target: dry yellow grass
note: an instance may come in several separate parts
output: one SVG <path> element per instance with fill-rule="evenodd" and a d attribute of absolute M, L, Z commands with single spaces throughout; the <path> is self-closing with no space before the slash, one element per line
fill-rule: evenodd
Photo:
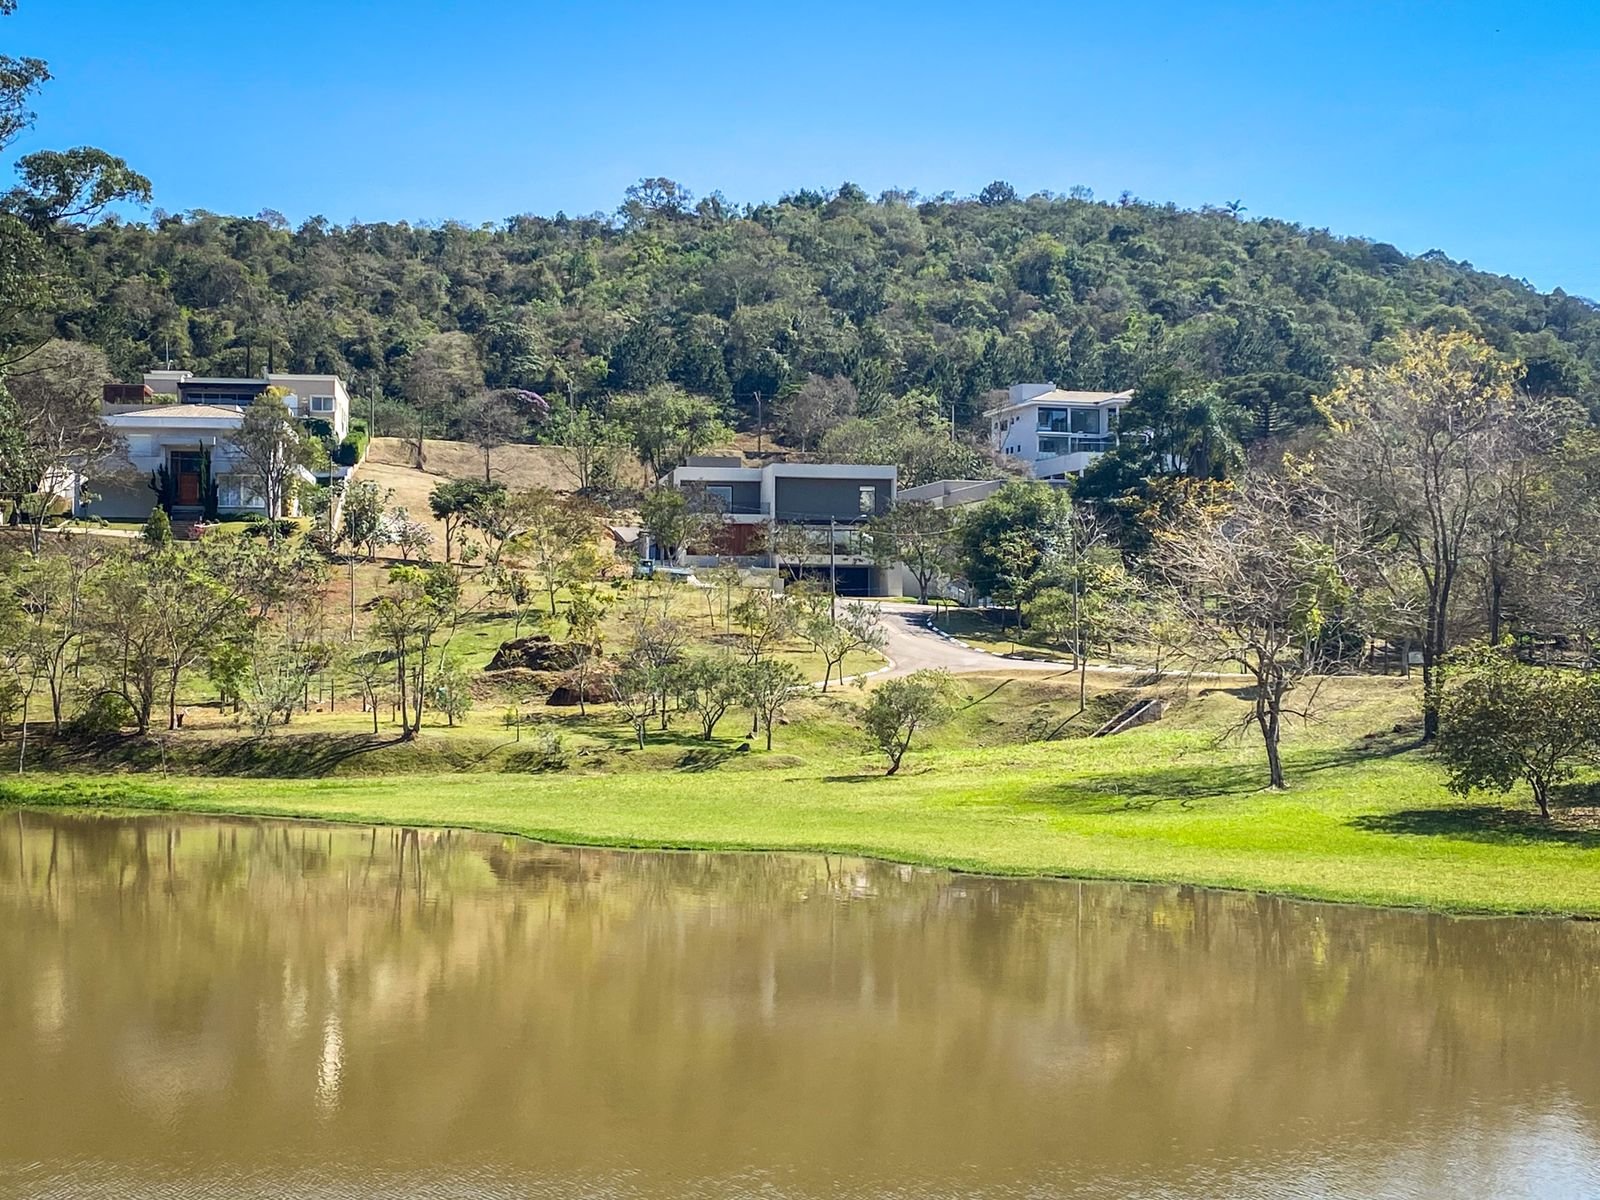
<path fill-rule="evenodd" d="M 483 453 L 470 443 L 432 439 L 424 440 L 424 469 L 415 467 L 415 443 L 408 439 L 384 437 L 372 439 L 367 458 L 356 471 L 356 478 L 369 481 L 392 492 L 391 504 L 404 505 L 413 517 L 429 524 L 438 539 L 443 539 L 443 524 L 433 521 L 427 500 L 434 487 L 447 480 L 484 477 Z M 491 477 L 512 489 L 542 487 L 568 493 L 578 487 L 578 476 L 569 451 L 553 446 L 508 445 L 495 450 L 490 457 Z M 630 461 L 623 463 L 621 474 L 631 483 L 639 469 Z"/>

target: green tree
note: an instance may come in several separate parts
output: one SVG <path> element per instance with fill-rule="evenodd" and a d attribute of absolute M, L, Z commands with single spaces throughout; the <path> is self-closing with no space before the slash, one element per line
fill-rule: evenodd
<path fill-rule="evenodd" d="M 571 452 L 579 490 L 586 493 L 615 478 L 618 452 L 628 444 L 628 435 L 621 425 L 599 413 L 586 409 L 576 409 L 569 406 L 552 415 L 549 433 L 554 442 Z"/>
<path fill-rule="evenodd" d="M 809 693 L 810 687 L 800 669 L 790 662 L 758 658 L 746 664 L 740 676 L 743 684 L 743 702 L 752 714 L 752 730 L 758 728 L 764 732 L 766 749 L 770 751 L 773 745 L 773 729 L 794 701 Z"/>
<path fill-rule="evenodd" d="M 374 607 L 373 632 L 386 645 L 394 671 L 395 685 L 402 717 L 402 739 L 411 740 L 419 735 L 429 695 L 428 682 L 428 662 L 442 631 L 452 628 L 460 610 L 460 585 L 453 571 L 445 565 L 422 567 L 402 565 L 390 569 L 388 586 Z"/>
<path fill-rule="evenodd" d="M 1425 737 L 1432 739 L 1439 730 L 1437 670 L 1452 645 L 1457 592 L 1465 569 L 1483 546 L 1486 517 L 1500 496 L 1500 481 L 1524 454 L 1528 437 L 1539 429 L 1541 409 L 1516 390 L 1520 369 L 1470 333 L 1403 333 L 1382 361 L 1346 369 L 1322 405 L 1333 433 L 1317 454 L 1317 464 L 1330 491 L 1362 501 L 1347 510 L 1358 523 L 1356 535 L 1382 552 L 1370 559 L 1383 585 L 1393 592 L 1414 593 L 1420 619 Z"/>
<path fill-rule="evenodd" d="M 1581 768 L 1600 762 L 1600 680 L 1589 674 L 1554 668 L 1536 667 L 1516 660 L 1508 648 L 1479 645 L 1453 655 L 1440 699 L 1440 729 L 1436 750 L 1446 769 L 1449 789 L 1464 796 L 1479 788 L 1506 793 L 1519 781 L 1527 783 L 1542 816 L 1549 818 L 1552 792 Z"/>
<path fill-rule="evenodd" d="M 921 670 L 901 678 L 887 680 L 873 689 L 861 717 L 862 727 L 868 739 L 888 760 L 887 776 L 896 775 L 918 729 L 933 728 L 947 721 L 954 713 L 955 688 L 951 677 L 945 671 Z"/>
<path fill-rule="evenodd" d="M 1034 590 L 1047 585 L 1059 575 L 1071 536 L 1072 505 L 1066 491 L 1040 482 L 1009 482 L 987 500 L 969 509 L 958 526 L 962 571 L 978 595 L 1001 599 L 1011 606 L 1020 627 L 1022 607 Z"/>
<path fill-rule="evenodd" d="M 641 462 L 654 483 L 669 469 L 686 461 L 689 456 L 731 439 L 732 433 L 718 405 L 706 397 L 692 395 L 673 385 L 657 384 L 642 392 L 619 395 L 611 403 L 610 416 L 624 428 Z"/>
<path fill-rule="evenodd" d="M 669 561 L 678 562 L 691 544 L 708 536 L 714 524 L 714 516 L 697 508 L 685 493 L 675 488 L 658 488 L 646 495 L 640 507 L 640 519 L 658 553 Z"/>
<path fill-rule="evenodd" d="M 431 685 L 431 702 L 434 708 L 445 713 L 448 725 L 453 727 L 466 716 L 472 706 L 473 700 L 470 675 L 456 656 L 447 653 L 441 655 L 433 674 Z"/>
<path fill-rule="evenodd" d="M 443 523 L 445 536 L 445 562 L 452 562 L 455 540 L 462 527 L 473 523 L 474 516 L 488 501 L 502 499 L 506 493 L 505 485 L 496 482 L 473 480 L 448 480 L 435 486 L 430 493 L 429 502 L 432 515 Z"/>
<path fill-rule="evenodd" d="M 674 687 L 680 710 L 695 714 L 700 723 L 702 740 L 711 741 L 718 724 L 730 708 L 734 707 L 748 691 L 743 676 L 744 666 L 731 655 L 724 653 L 690 659 L 680 664 L 674 674 Z"/>
<path fill-rule="evenodd" d="M 935 580 L 954 574 L 959 562 L 955 538 L 955 511 L 919 501 L 899 501 L 882 516 L 874 519 L 868 525 L 868 543 L 874 560 L 882 567 L 902 563 L 916 581 L 919 603 L 927 604 L 929 589 Z"/>
<path fill-rule="evenodd" d="M 283 517 L 296 475 L 317 463 L 316 444 L 289 415 L 285 403 L 286 392 L 280 388 L 269 388 L 246 409 L 238 429 L 228 438 L 234 469 L 247 478 L 260 497 L 269 520 Z"/>
<path fill-rule="evenodd" d="M 800 605 L 796 628 L 826 662 L 822 690 L 826 692 L 831 678 L 837 672 L 840 682 L 844 681 L 844 663 L 849 654 L 881 650 L 886 643 L 887 635 L 879 620 L 877 606 L 865 601 L 850 601 L 841 606 L 834 605 L 832 596 L 819 593 L 800 593 L 792 602 Z"/>

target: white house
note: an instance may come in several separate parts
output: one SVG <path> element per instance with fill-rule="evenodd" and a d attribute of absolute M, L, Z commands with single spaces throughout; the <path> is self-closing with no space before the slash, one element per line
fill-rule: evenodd
<path fill-rule="evenodd" d="M 243 409 L 199 404 L 153 405 L 104 416 L 105 423 L 122 438 L 127 451 L 124 460 L 103 462 L 72 481 L 72 506 L 75 516 L 141 520 L 163 501 L 176 522 L 196 522 L 208 513 L 265 513 L 265 502 L 251 486 L 251 478 L 237 470 L 230 440 L 243 421 Z M 315 476 L 301 468 L 302 478 L 314 482 Z M 208 487 L 215 487 L 215 496 L 207 498 Z"/>
<path fill-rule="evenodd" d="M 144 385 L 152 394 L 175 396 L 179 403 L 244 407 L 270 387 L 281 388 L 290 394 L 285 398 L 291 414 L 302 419 L 318 419 L 328 422 L 336 439 L 342 440 L 349 431 L 351 400 L 344 383 L 337 375 L 267 373 L 258 378 L 210 378 L 179 370 L 158 370 L 144 373 Z"/>
<path fill-rule="evenodd" d="M 1068 391 L 1057 388 L 1053 383 L 1012 385 L 1004 404 L 990 412 L 991 444 L 996 452 L 1024 462 L 1035 479 L 1060 479 L 1080 474 L 1101 454 L 1117 445 L 1119 413 L 1133 397 L 1133 391 L 1113 392 Z"/>
<path fill-rule="evenodd" d="M 265 501 L 254 491 L 249 476 L 236 468 L 230 441 L 242 422 L 245 409 L 271 387 L 283 388 L 289 415 L 308 421 L 326 421 L 335 439 L 344 439 L 350 428 L 350 398 L 340 378 L 332 375 L 267 374 L 257 378 L 205 378 L 182 370 L 147 371 L 141 385 L 107 385 L 102 410 L 105 423 L 122 438 L 127 453 L 122 460 L 94 464 L 85 474 L 63 483 L 75 516 L 141 520 L 160 502 L 177 523 L 191 523 L 219 513 L 265 513 Z M 302 470 L 303 478 L 315 481 L 312 473 Z"/>
<path fill-rule="evenodd" d="M 672 471 L 662 482 L 694 496 L 722 519 L 714 554 L 700 556 L 709 562 L 721 557 L 759 559 L 793 577 L 835 578 L 840 595 L 897 595 L 898 571 L 877 565 L 861 544 L 861 530 L 869 519 L 884 514 L 896 500 L 897 468 L 892 465 L 785 463 L 745 466 L 741 457 L 697 456 Z M 785 529 L 800 532 L 794 539 L 781 536 Z"/>

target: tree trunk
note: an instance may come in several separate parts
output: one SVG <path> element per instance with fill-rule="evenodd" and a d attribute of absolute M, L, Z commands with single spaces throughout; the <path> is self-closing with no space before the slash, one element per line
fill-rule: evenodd
<path fill-rule="evenodd" d="M 1501 635 L 1503 600 L 1505 585 L 1502 573 L 1498 566 L 1491 565 L 1489 572 L 1488 625 L 1489 643 L 1494 646 L 1499 643 Z"/>
<path fill-rule="evenodd" d="M 1530 781 L 1535 799 L 1543 818 L 1548 819 L 1550 815 L 1548 796 L 1548 786 L 1545 780 L 1539 777 L 1532 777 Z"/>
<path fill-rule="evenodd" d="M 1440 678 L 1434 650 L 1430 642 L 1425 642 L 1422 650 L 1423 712 L 1424 723 L 1423 739 L 1426 743 L 1436 739 L 1440 727 L 1439 702 Z"/>

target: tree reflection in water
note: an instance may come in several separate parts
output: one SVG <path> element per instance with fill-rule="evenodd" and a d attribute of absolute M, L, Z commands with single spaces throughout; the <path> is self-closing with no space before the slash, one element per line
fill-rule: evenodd
<path fill-rule="evenodd" d="M 0 825 L 0 1181 L 11 1167 L 30 1191 L 156 1195 L 180 1177 L 202 1194 L 457 1194 L 457 1190 L 644 1195 L 1026 1194 L 1155 1195 L 1424 1191 L 1461 1195 L 1580 1194 L 1595 1187 L 1600 927 L 1572 922 L 1452 919 L 1179 888 L 980 878 L 837 857 L 683 854 L 561 849 L 486 834 L 241 820 L 22 813 Z"/>

